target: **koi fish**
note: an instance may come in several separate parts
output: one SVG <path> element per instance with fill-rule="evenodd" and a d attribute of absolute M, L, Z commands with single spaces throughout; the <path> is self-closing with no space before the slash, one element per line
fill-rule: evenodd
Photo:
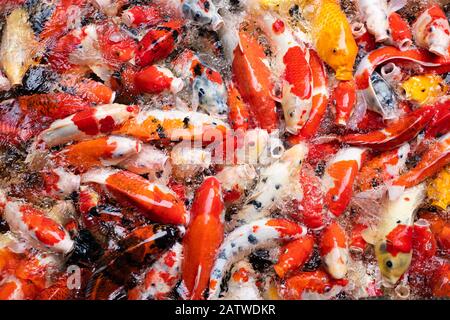
<path fill-rule="evenodd" d="M 333 90 L 332 97 L 331 99 L 334 106 L 336 114 L 335 121 L 336 124 L 345 126 L 348 122 L 355 106 L 357 98 L 356 95 L 356 85 L 354 80 L 350 80 L 348 81 L 339 81 L 335 88 Z"/>
<path fill-rule="evenodd" d="M 422 202 L 425 195 L 425 185 L 421 184 L 405 190 L 396 200 L 386 199 L 381 213 L 379 222 L 374 230 L 372 225 L 362 232 L 364 239 L 369 243 L 375 246 L 375 253 L 381 273 L 387 285 L 394 285 L 410 266 L 412 255 L 412 243 L 414 215 L 415 211 Z"/>
<path fill-rule="evenodd" d="M 407 100 L 411 100 L 416 102 L 421 105 L 432 103 L 439 97 L 445 95 L 447 90 L 447 87 L 441 76 L 437 75 L 428 74 L 424 75 L 414 76 L 409 78 L 400 85 L 405 91 L 405 96 Z"/>
<path fill-rule="evenodd" d="M 412 28 L 415 41 L 418 46 L 428 49 L 430 52 L 443 57 L 449 57 L 450 41 L 450 26 L 447 17 L 441 8 L 437 5 L 432 5 L 421 14 L 418 17 L 414 23 Z"/>
<path fill-rule="evenodd" d="M 341 137 L 341 141 L 350 145 L 364 147 L 366 147 L 377 150 L 389 150 L 395 148 L 412 139 L 418 135 L 420 131 L 424 129 L 431 120 L 434 112 L 434 106 L 425 106 L 414 111 L 399 119 L 392 122 L 384 128 L 379 130 L 374 130 L 367 133 L 362 133 L 348 134 Z"/>
<path fill-rule="evenodd" d="M 410 145 L 406 143 L 398 148 L 383 153 L 366 162 L 362 167 L 355 181 L 356 189 L 362 191 L 366 191 L 370 189 L 375 188 L 385 183 L 389 183 L 389 181 L 399 176 L 401 171 L 405 168 L 406 161 L 410 150 Z"/>
<path fill-rule="evenodd" d="M 68 146 L 58 153 L 57 157 L 62 159 L 67 164 L 75 167 L 80 170 L 85 171 L 97 166 L 106 166 L 117 165 L 125 160 L 138 154 L 142 148 L 142 143 L 137 140 L 131 138 L 116 136 L 108 136 L 84 141 Z"/>
<path fill-rule="evenodd" d="M 87 110 L 76 113 L 66 118 L 57 120 L 52 123 L 49 128 L 41 132 L 37 138 L 37 143 L 42 141 L 47 148 L 73 141 L 78 141 L 95 137 L 104 134 L 108 134 L 120 127 L 124 122 L 138 113 L 138 107 L 118 104 L 107 104 L 98 106 Z"/>
<path fill-rule="evenodd" d="M 412 251 L 412 259 L 409 271 L 412 274 L 428 273 L 432 272 L 432 268 L 427 268 L 427 264 L 431 262 L 430 261 L 435 255 L 437 251 L 437 243 L 431 230 L 430 225 L 428 221 L 424 219 L 419 219 L 414 223 L 413 228 Z M 426 269 L 431 269 L 429 271 Z"/>
<path fill-rule="evenodd" d="M 402 51 L 394 47 L 386 46 L 375 50 L 366 55 L 361 61 L 358 66 L 355 74 L 355 78 L 357 86 L 357 94 L 362 98 L 368 109 L 376 112 L 382 115 L 385 120 L 398 118 L 398 110 L 392 109 L 385 109 L 378 100 L 371 81 L 371 76 L 372 74 L 378 66 L 393 59 L 400 60 L 412 61 L 423 66 L 430 67 L 439 67 L 448 65 L 450 60 L 435 56 L 423 50 L 417 49 L 413 49 Z"/>
<path fill-rule="evenodd" d="M 173 20 L 169 22 L 166 22 L 151 28 L 139 42 L 136 53 L 136 64 L 141 67 L 150 65 L 160 60 L 164 59 L 172 53 L 180 39 L 183 28 L 182 22 L 178 20 Z"/>
<path fill-rule="evenodd" d="M 8 78 L 11 86 L 14 86 L 22 84 L 22 80 L 26 72 L 33 63 L 33 59 L 39 50 L 39 45 L 36 40 L 32 29 L 29 23 L 29 18 L 27 12 L 23 9 L 17 8 L 7 16 L 0 47 L 0 65 Z"/>
<path fill-rule="evenodd" d="M 213 300 L 219 298 L 221 283 L 225 274 L 233 263 L 242 259 L 252 251 L 263 248 L 270 248 L 276 246 L 279 241 L 291 241 L 305 236 L 307 229 L 299 225 L 288 220 L 282 219 L 274 219 L 266 218 L 251 222 L 235 229 L 227 235 L 219 249 L 216 258 L 211 274 L 210 278 L 208 299 Z"/>
<path fill-rule="evenodd" d="M 282 98 L 281 103 L 283 108 L 286 125 L 286 130 L 291 133 L 297 133 L 303 126 L 308 119 L 311 109 L 311 96 L 312 92 L 311 83 L 311 69 L 309 65 L 309 51 L 307 51 L 304 44 L 297 41 L 294 37 L 292 31 L 284 21 L 268 13 L 258 16 L 258 21 L 261 26 L 263 31 L 268 37 L 274 52 L 274 68 L 282 79 Z"/>
<path fill-rule="evenodd" d="M 229 126 L 225 122 L 200 112 L 185 112 L 174 110 L 162 111 L 164 110 L 151 110 L 139 113 L 136 117 L 131 118 L 122 125 L 115 133 L 129 135 L 146 142 L 153 140 L 168 139 L 173 141 L 188 140 L 195 140 L 207 142 L 213 139 L 222 139 L 226 136 L 226 132 L 229 131 Z"/>
<path fill-rule="evenodd" d="M 103 186 L 106 190 L 111 192 L 117 198 L 126 201 L 140 208 L 145 215 L 150 219 L 156 222 L 186 225 L 188 217 L 184 205 L 178 198 L 174 192 L 162 185 L 152 183 L 138 175 L 123 170 L 101 168 L 103 169 L 94 169 L 83 174 L 81 177 L 81 183 L 95 183 Z"/>
<path fill-rule="evenodd" d="M 342 149 L 334 156 L 327 165 L 322 181 L 325 188 L 325 202 L 328 206 L 328 210 L 333 216 L 338 217 L 344 212 L 350 202 L 353 191 L 353 184 L 362 164 L 366 150 L 361 148 L 355 148 L 351 147 Z"/>
<path fill-rule="evenodd" d="M 325 272 L 321 270 L 315 270 L 317 271 L 301 272 L 287 279 L 284 286 L 279 290 L 282 297 L 289 300 L 300 300 L 305 299 L 313 294 L 322 296 L 322 298 L 327 297 L 332 297 L 338 294 L 348 283 L 348 281 L 344 279 L 337 280 L 333 279 Z M 327 294 L 323 296 L 326 292 Z"/>
<path fill-rule="evenodd" d="M 224 222 L 225 208 L 222 197 L 220 182 L 215 177 L 207 177 L 197 190 L 191 210 L 191 221 L 187 229 L 186 234 L 183 239 L 182 285 L 182 295 L 189 299 L 194 299 L 196 300 L 204 298 L 204 292 L 208 287 L 208 283 L 211 271 L 212 270 L 217 251 L 223 241 L 224 235 Z"/>
<path fill-rule="evenodd" d="M 278 206 L 287 197 L 298 198 L 299 200 L 303 197 L 300 184 L 298 179 L 304 158 L 306 156 L 308 148 L 305 143 L 300 143 L 285 151 L 280 159 L 266 168 L 264 168 L 260 174 L 259 180 L 253 192 L 247 199 L 243 207 L 236 215 L 232 217 L 232 222 L 227 226 L 233 227 L 247 224 L 252 221 L 268 216 L 273 208 Z"/>
<path fill-rule="evenodd" d="M 97 264 L 89 281 L 87 288 L 87 298 L 99 300 L 113 299 L 119 294 L 122 289 L 127 290 L 133 282 L 131 278 L 135 274 L 139 274 L 142 268 L 151 265 L 160 258 L 163 253 L 174 245 L 180 236 L 180 229 L 169 225 L 155 225 L 147 225 L 136 228 L 128 235 L 118 242 L 118 249 L 107 253 Z"/>
<path fill-rule="evenodd" d="M 353 253 L 364 253 L 367 247 L 367 243 L 364 239 L 362 235 L 362 232 L 368 227 L 364 224 L 360 223 L 357 223 L 353 225 L 349 242 L 349 250 Z"/>
<path fill-rule="evenodd" d="M 392 199 L 401 189 L 412 187 L 422 182 L 435 174 L 450 163 L 450 133 L 448 133 L 441 137 L 431 145 L 429 150 L 424 154 L 418 164 L 412 169 L 396 178 L 389 188 L 389 193 Z"/>
<path fill-rule="evenodd" d="M 322 233 L 319 248 L 323 263 L 326 270 L 333 279 L 342 279 L 346 276 L 348 268 L 349 252 L 345 232 L 341 226 L 335 221 L 326 226 Z"/>
<path fill-rule="evenodd" d="M 153 264 L 145 273 L 141 284 L 128 291 L 128 300 L 144 300 L 153 299 L 160 300 L 165 299 L 175 286 L 181 275 L 181 265 L 183 249 L 182 245 L 177 242 L 155 262 Z"/>
<path fill-rule="evenodd" d="M 429 223 L 431 231 L 437 241 L 438 247 L 447 255 L 450 251 L 450 222 L 446 221 L 447 220 L 441 218 L 438 214 L 429 212 L 424 212 L 426 213 L 420 215 L 420 219 L 424 219 Z"/>
<path fill-rule="evenodd" d="M 321 229 L 325 223 L 325 218 L 323 213 L 324 201 L 324 195 L 320 178 L 315 175 L 314 171 L 310 165 L 304 164 L 300 172 L 300 177 L 299 181 L 302 186 L 304 196 L 301 201 L 299 201 L 294 213 L 289 212 L 289 215 L 297 221 L 299 221 L 309 228 L 315 230 Z"/>
<path fill-rule="evenodd" d="M 288 243 L 281 248 L 281 252 L 278 259 L 277 264 L 274 265 L 274 269 L 277 274 L 280 278 L 284 278 L 287 273 L 292 272 L 296 270 L 300 270 L 303 266 L 310 258 L 313 252 L 314 242 L 314 237 L 310 235 L 306 235 L 301 238 Z"/>
<path fill-rule="evenodd" d="M 268 130 L 269 132 L 278 128 L 278 122 L 275 103 L 271 93 L 273 86 L 271 79 L 271 73 L 266 63 L 267 58 L 262 47 L 258 42 L 257 39 L 243 30 L 241 30 L 236 34 L 228 28 L 222 28 L 220 35 L 225 47 L 228 51 L 227 59 L 232 62 L 232 66 L 233 80 L 245 103 L 249 104 L 249 110 L 250 114 L 255 121 L 255 125 Z"/>
<path fill-rule="evenodd" d="M 311 25 L 311 34 L 315 48 L 320 58 L 335 71 L 337 79 L 345 81 L 352 79 L 353 67 L 357 54 L 358 48 L 352 34 L 351 28 L 347 20 L 346 16 L 342 11 L 337 1 L 333 0 L 328 0 L 314 1 L 306 0 L 306 6 L 303 7 L 309 15 L 307 18 Z"/>
<path fill-rule="evenodd" d="M 231 270 L 231 275 L 230 279 L 227 284 L 228 290 L 221 299 L 226 300 L 262 300 L 262 298 L 258 288 L 256 284 L 256 277 L 255 272 L 252 267 L 250 263 L 244 260 L 241 260 L 235 264 Z"/>
<path fill-rule="evenodd" d="M 412 33 L 408 24 L 398 13 L 394 12 L 389 15 L 388 19 L 390 32 L 390 39 L 394 46 L 398 47 L 402 52 L 408 49 L 413 45 L 412 37 Z"/>
<path fill-rule="evenodd" d="M 29 204 L 18 201 L 8 200 L 7 201 L 4 208 L 3 216 L 11 229 L 15 232 L 37 244 L 52 251 L 60 253 L 67 254 L 74 248 L 74 243 L 65 228 L 46 216 L 45 212 Z"/>
<path fill-rule="evenodd" d="M 202 62 L 198 56 L 192 50 L 185 50 L 173 61 L 175 73 L 180 77 L 187 80 L 190 84 L 192 88 L 192 107 L 195 111 L 198 106 L 204 110 L 212 116 L 224 118 L 228 113 L 227 98 L 227 90 L 221 75 L 218 71 Z"/>

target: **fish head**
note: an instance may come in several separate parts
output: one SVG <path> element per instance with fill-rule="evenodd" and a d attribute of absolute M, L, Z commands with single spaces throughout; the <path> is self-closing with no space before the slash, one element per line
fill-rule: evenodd
<path fill-rule="evenodd" d="M 351 80 L 353 76 L 353 69 L 358 49 L 349 27 L 347 28 L 342 27 L 335 32 L 331 30 L 324 32 L 324 35 L 319 38 L 316 45 L 318 53 L 321 57 L 336 73 L 336 78 L 339 80 Z"/>
<path fill-rule="evenodd" d="M 380 241 L 375 246 L 375 254 L 377 258 L 378 263 L 383 279 L 388 285 L 392 285 L 396 284 L 403 274 L 406 272 L 410 265 L 412 257 L 412 253 L 408 253 L 398 252 L 395 256 L 387 251 L 387 245 L 385 241 Z"/>

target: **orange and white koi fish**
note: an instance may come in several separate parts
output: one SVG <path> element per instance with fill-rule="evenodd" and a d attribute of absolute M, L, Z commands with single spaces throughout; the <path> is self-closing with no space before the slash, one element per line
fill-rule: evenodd
<path fill-rule="evenodd" d="M 323 229 L 319 246 L 325 269 L 334 279 L 342 279 L 346 276 L 348 268 L 349 251 L 345 231 L 335 220 Z"/>
<path fill-rule="evenodd" d="M 416 166 L 407 172 L 401 175 L 393 181 L 389 187 L 389 193 L 391 198 L 395 198 L 395 196 L 401 189 L 412 187 L 422 182 L 435 174 L 450 163 L 450 133 L 448 133 L 436 140 L 430 147 Z"/>
<path fill-rule="evenodd" d="M 425 196 L 425 185 L 421 184 L 407 189 L 395 200 L 386 199 L 380 217 L 379 223 L 375 226 L 370 226 L 362 232 L 364 239 L 369 243 L 375 246 L 375 253 L 383 278 L 386 282 L 386 285 L 395 285 L 400 278 L 406 271 L 410 265 L 412 257 L 412 244 L 414 215 L 416 210 L 423 200 Z"/>
<path fill-rule="evenodd" d="M 224 300 L 262 300 L 262 298 L 258 288 L 256 284 L 256 275 L 250 263 L 245 260 L 241 260 L 235 264 L 231 270 L 231 275 L 230 279 L 227 284 L 228 289 L 222 298 Z"/>
<path fill-rule="evenodd" d="M 36 140 L 37 143 L 43 142 L 47 148 L 73 141 L 78 141 L 96 137 L 100 135 L 108 134 L 117 129 L 127 120 L 137 114 L 138 110 L 138 106 L 130 106 L 118 104 L 110 104 L 106 105 L 101 105 L 94 108 L 76 113 L 66 118 L 54 121 L 49 128 L 40 133 Z"/>
<path fill-rule="evenodd" d="M 291 133 L 297 133 L 303 126 L 308 119 L 311 109 L 312 84 L 311 73 L 311 69 L 309 65 L 309 53 L 304 44 L 296 40 L 287 22 L 268 13 L 265 13 L 256 18 L 263 31 L 267 36 L 274 52 L 274 70 L 282 80 L 282 98 L 281 103 L 283 108 L 286 125 L 286 130 Z"/>
<path fill-rule="evenodd" d="M 345 211 L 350 202 L 353 191 L 353 185 L 359 170 L 360 170 L 366 149 L 351 147 L 342 149 L 334 156 L 327 165 L 322 181 L 325 188 L 325 202 L 329 211 L 333 216 L 338 217 Z"/>
<path fill-rule="evenodd" d="M 427 49 L 431 52 L 443 57 L 449 57 L 450 41 L 450 26 L 447 17 L 439 5 L 432 5 L 421 14 L 413 24 L 413 34 L 417 45 Z"/>
<path fill-rule="evenodd" d="M 161 300 L 165 299 L 167 296 L 174 288 L 181 276 L 181 265 L 183 249 L 182 245 L 177 242 L 154 263 L 152 265 L 143 275 L 142 283 L 138 285 L 134 288 L 128 291 L 128 300 L 146 300 L 150 299 Z"/>
<path fill-rule="evenodd" d="M 431 284 L 432 292 L 435 297 L 441 297 L 446 298 L 450 297 L 450 263 L 444 262 L 436 271 L 433 275 L 431 280 Z"/>
<path fill-rule="evenodd" d="M 126 121 L 122 127 L 114 133 L 129 135 L 137 138 L 143 141 L 166 139 L 174 141 L 187 140 L 195 140 L 209 142 L 215 138 L 220 139 L 224 139 L 227 132 L 230 130 L 228 124 L 220 120 L 200 112 L 186 112 L 175 110 L 170 110 L 166 111 L 160 110 L 141 111 L 137 116 Z"/>
<path fill-rule="evenodd" d="M 313 252 L 314 243 L 314 239 L 312 235 L 306 235 L 301 238 L 288 243 L 281 248 L 281 252 L 277 262 L 274 266 L 274 270 L 280 278 L 284 278 L 288 273 L 296 270 L 300 270 L 303 266 L 309 259 Z"/>
<path fill-rule="evenodd" d="M 136 139 L 118 136 L 108 136 L 84 141 L 68 146 L 58 153 L 57 157 L 62 159 L 67 165 L 73 166 L 78 169 L 84 171 L 97 166 L 110 166 L 119 164 L 125 160 L 138 154 L 142 148 L 142 143 Z"/>
<path fill-rule="evenodd" d="M 29 68 L 33 63 L 34 56 L 38 53 L 39 45 L 36 40 L 32 29 L 29 23 L 29 18 L 27 12 L 21 8 L 17 8 L 6 17 L 6 23 L 3 30 L 3 34 L 0 47 L 0 65 L 8 78 L 11 86 L 14 86 L 22 84 L 22 79 Z"/>
<path fill-rule="evenodd" d="M 192 88 L 192 107 L 194 111 L 199 107 L 206 111 L 210 115 L 223 118 L 228 114 L 227 97 L 227 90 L 221 75 L 218 71 L 202 62 L 200 58 L 191 50 L 184 50 L 173 62 L 174 68 L 174 72 L 180 77 L 187 80 Z"/>
<path fill-rule="evenodd" d="M 371 52 L 362 59 L 357 68 L 355 75 L 358 96 L 361 96 L 368 109 L 381 114 L 384 119 L 393 119 L 398 118 L 399 110 L 391 109 L 386 109 L 386 107 L 380 104 L 377 98 L 371 82 L 371 75 L 379 65 L 394 59 L 412 61 L 423 66 L 430 67 L 436 67 L 445 66 L 450 64 L 450 59 L 435 56 L 423 50 L 417 49 L 413 49 L 402 51 L 394 47 L 386 46 L 375 50 Z"/>
<path fill-rule="evenodd" d="M 317 271 L 301 272 L 287 279 L 284 286 L 279 289 L 281 295 L 284 299 L 293 300 L 298 300 L 314 298 L 318 297 L 322 299 L 326 298 L 329 299 L 337 295 L 348 283 L 347 279 L 334 280 L 325 272 L 321 270 L 315 270 Z"/>
<path fill-rule="evenodd" d="M 106 190 L 112 193 L 116 198 L 121 199 L 138 207 L 150 219 L 156 222 L 185 225 L 187 222 L 187 214 L 184 205 L 178 198 L 176 194 L 165 186 L 152 183 L 138 175 L 130 172 L 114 169 L 94 169 L 83 174 L 81 178 L 81 183 L 95 183 L 104 186 Z"/>
<path fill-rule="evenodd" d="M 355 181 L 355 188 L 360 191 L 366 191 L 370 189 L 375 188 L 394 179 L 399 176 L 402 171 L 403 170 L 410 151 L 410 145 L 406 143 L 396 149 L 387 151 L 366 162 L 362 167 Z"/>
<path fill-rule="evenodd" d="M 29 240 L 49 250 L 60 253 L 67 254 L 74 248 L 74 243 L 65 228 L 48 217 L 45 212 L 29 204 L 23 202 L 11 200 L 8 199 L 4 205 L 3 217 L 8 224 L 12 231 Z"/>
<path fill-rule="evenodd" d="M 244 205 L 240 211 L 232 217 L 233 220 L 227 225 L 230 227 L 241 226 L 249 223 L 252 221 L 268 216 L 274 208 L 278 206 L 287 199 L 294 199 L 301 200 L 303 196 L 299 180 L 299 176 L 303 161 L 308 151 L 308 146 L 304 143 L 300 143 L 292 147 L 284 152 L 280 159 L 269 166 L 263 169 L 259 176 L 259 180 L 251 195 L 246 200 Z"/>
<path fill-rule="evenodd" d="M 187 299 L 204 299 L 204 293 L 207 288 L 210 275 L 215 260 L 216 254 L 224 238 L 224 223 L 225 207 L 223 201 L 220 183 L 215 177 L 207 177 L 197 190 L 191 210 L 191 220 L 183 240 L 182 284 L 181 294 Z"/>
<path fill-rule="evenodd" d="M 217 252 L 216 260 L 211 273 L 209 287 L 209 295 L 208 299 L 213 300 L 219 298 L 221 283 L 225 274 L 233 263 L 242 259 L 253 251 L 258 249 L 276 247 L 280 241 L 291 241 L 305 236 L 307 231 L 306 228 L 288 220 L 284 219 L 273 219 L 267 218 L 254 221 L 250 223 L 237 228 L 228 234 Z"/>

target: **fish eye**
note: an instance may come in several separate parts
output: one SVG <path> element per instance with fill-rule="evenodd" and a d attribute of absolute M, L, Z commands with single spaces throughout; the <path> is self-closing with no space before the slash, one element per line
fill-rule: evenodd
<path fill-rule="evenodd" d="M 337 49 L 335 48 L 334 47 L 332 51 L 334 55 L 335 54 L 337 53 Z"/>
<path fill-rule="evenodd" d="M 386 260 L 386 265 L 388 268 L 392 268 L 393 266 L 393 265 L 392 261 L 388 260 L 387 262 Z"/>

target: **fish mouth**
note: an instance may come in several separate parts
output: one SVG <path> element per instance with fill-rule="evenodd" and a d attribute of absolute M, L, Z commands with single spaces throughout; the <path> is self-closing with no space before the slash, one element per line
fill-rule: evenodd
<path fill-rule="evenodd" d="M 346 68 L 338 68 L 336 72 L 336 78 L 337 80 L 346 81 L 351 80 L 353 77 L 353 72 Z"/>

